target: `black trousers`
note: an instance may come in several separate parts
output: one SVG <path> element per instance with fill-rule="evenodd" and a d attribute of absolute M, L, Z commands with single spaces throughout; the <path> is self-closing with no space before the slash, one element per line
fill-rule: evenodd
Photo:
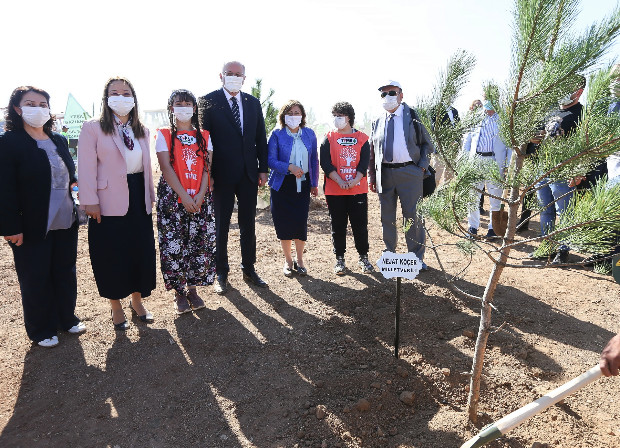
<path fill-rule="evenodd" d="M 257 181 L 252 182 L 245 174 L 237 184 L 231 184 L 215 183 L 213 194 L 216 228 L 216 275 L 225 275 L 229 272 L 228 253 L 228 237 L 230 222 L 234 207 L 235 196 L 238 204 L 238 222 L 240 233 L 240 241 L 242 261 L 242 267 L 249 271 L 253 270 L 256 259 L 256 246 L 255 223 L 258 186 Z"/>
<path fill-rule="evenodd" d="M 23 244 L 19 247 L 11 244 L 21 292 L 25 326 L 28 337 L 34 342 L 38 342 L 56 335 L 58 329 L 67 330 L 78 323 L 79 319 L 75 315 L 77 292 L 76 263 L 77 253 L 78 227 L 76 221 L 70 229 L 48 231 L 46 238 L 39 240 L 30 240 L 26 234 Z"/>
<path fill-rule="evenodd" d="M 326 199 L 331 220 L 331 230 L 333 250 L 337 257 L 344 256 L 346 249 L 346 237 L 347 221 L 350 222 L 356 249 L 359 255 L 367 255 L 369 250 L 368 233 L 368 210 L 367 193 L 353 195 L 326 195 Z"/>

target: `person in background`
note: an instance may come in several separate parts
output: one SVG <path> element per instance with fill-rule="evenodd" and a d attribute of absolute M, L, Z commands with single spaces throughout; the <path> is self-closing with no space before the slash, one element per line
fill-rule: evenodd
<path fill-rule="evenodd" d="M 215 208 L 216 230 L 216 267 L 217 277 L 213 288 L 217 294 L 224 294 L 227 290 L 229 268 L 228 257 L 228 236 L 231 218 L 236 197 L 238 206 L 237 213 L 240 233 L 241 265 L 244 280 L 262 288 L 269 286 L 255 271 L 256 255 L 256 246 L 255 223 L 258 187 L 267 184 L 267 145 L 265 124 L 260 101 L 253 96 L 240 91 L 245 79 L 245 66 L 237 61 L 231 61 L 224 65 L 220 74 L 222 88 L 212 92 L 200 98 L 199 106 L 202 128 L 209 131 L 213 144 L 213 160 L 212 171 L 214 183 L 213 195 Z"/>
<path fill-rule="evenodd" d="M 84 123 L 80 132 L 78 161 L 80 205 L 89 217 L 88 236 L 91 263 L 99 294 L 110 301 L 113 325 L 118 332 L 129 328 L 120 300 L 131 295 L 129 306 L 142 322 L 153 323 L 153 315 L 144 307 L 142 299 L 149 296 L 156 285 L 156 257 L 152 219 L 152 209 L 155 199 L 149 147 L 149 132 L 139 119 L 138 104 L 134 88 L 126 78 L 115 77 L 108 80 L 104 86 L 101 117 Z"/>
<path fill-rule="evenodd" d="M 78 227 L 75 206 L 70 194 L 70 187 L 75 184 L 75 167 L 69 152 L 66 138 L 52 131 L 54 118 L 50 113 L 50 96 L 46 91 L 30 86 L 21 86 L 12 92 L 6 114 L 6 133 L 0 136 L 0 233 L 11 246 L 20 287 L 26 333 L 33 342 L 43 347 L 54 347 L 59 343 L 57 333 L 59 328 L 74 334 L 83 333 L 87 328 L 75 314 L 77 294 L 76 260 L 77 256 Z"/>
<path fill-rule="evenodd" d="M 166 290 L 175 290 L 174 307 L 178 315 L 205 308 L 205 303 L 197 293 L 196 286 L 212 285 L 215 277 L 215 221 L 213 213 L 213 202 L 209 184 L 212 146 L 208 131 L 201 129 L 198 118 L 196 97 L 188 90 L 175 90 L 169 98 L 167 108 L 171 127 L 159 129 L 156 134 L 155 149 L 162 173 L 157 190 L 157 222 L 161 268 Z"/>
<path fill-rule="evenodd" d="M 419 121 L 415 110 L 403 102 L 403 91 L 398 81 L 390 81 L 378 88 L 386 112 L 373 122 L 370 140 L 369 185 L 371 190 L 378 193 L 380 203 L 384 245 L 389 252 L 396 252 L 397 234 L 396 216 L 397 200 L 401 203 L 403 218 L 409 223 L 405 236 L 408 252 L 414 252 L 421 262 L 421 270 L 428 270 L 423 260 L 425 251 L 425 234 L 421 219 L 416 212 L 417 203 L 422 197 L 424 175 L 429 166 L 431 153 L 435 152 L 428 132 L 420 122 L 418 128 L 413 120 Z M 419 129 L 420 136 L 415 128 Z"/>
<path fill-rule="evenodd" d="M 494 160 L 498 167 L 500 175 L 504 175 L 510 159 L 510 152 L 499 136 L 499 121 L 493 105 L 489 99 L 482 105 L 486 115 L 478 127 L 464 136 L 462 151 L 468 154 L 470 158 L 479 157 L 484 160 Z M 498 237 L 493 230 L 492 221 L 492 214 L 500 210 L 501 200 L 489 196 L 490 210 L 490 214 L 487 234 L 486 238 L 490 239 Z M 479 206 L 470 211 L 468 217 L 469 233 L 476 236 L 480 223 L 480 213 Z M 487 180 L 478 183 L 477 188 L 480 190 L 486 189 L 491 196 L 502 197 L 502 187 L 495 184 Z M 479 199 L 482 193 L 477 193 Z"/>
<path fill-rule="evenodd" d="M 437 186 L 448 181 L 453 177 L 453 173 L 448 171 L 435 152 L 432 158 L 431 165 L 436 170 L 435 177 Z M 448 105 L 443 106 L 444 111 L 439 118 L 439 123 L 443 126 L 447 126 L 456 127 L 460 120 L 458 110 L 452 106 Z M 433 115 L 431 118 L 432 129 L 434 130 L 437 122 L 437 117 Z M 460 144 L 460 139 L 458 141 Z"/>
<path fill-rule="evenodd" d="M 616 233 L 615 238 L 606 252 L 594 254 L 584 260 L 584 265 L 589 266 L 601 263 L 607 266 L 606 270 L 612 270 L 612 256 L 620 252 L 620 234 Z M 611 81 L 609 89 L 613 100 L 609 106 L 608 111 L 608 116 L 616 116 L 620 115 L 620 64 L 616 64 L 613 68 L 612 75 L 616 77 Z M 606 158 L 606 167 L 608 179 L 607 188 L 611 188 L 620 183 L 620 150 Z"/>
<path fill-rule="evenodd" d="M 546 235 L 554 229 L 556 217 L 560 216 L 569 204 L 575 189 L 569 182 L 564 180 L 554 181 L 548 178 L 543 178 L 537 185 L 537 197 L 541 210 L 540 215 L 541 235 Z M 578 124 L 582 113 L 583 107 L 579 99 L 586 85 L 585 77 L 581 77 L 581 84 L 576 91 L 568 93 L 558 100 L 559 108 L 548 117 L 545 129 L 545 138 L 563 138 L 575 130 Z M 555 265 L 567 263 L 569 255 L 569 247 L 565 244 L 560 244 L 551 264 Z M 554 254 L 540 254 L 533 252 L 530 257 L 546 259 Z"/>
<path fill-rule="evenodd" d="M 320 164 L 325 176 L 324 190 L 330 216 L 333 250 L 336 256 L 335 274 L 344 276 L 346 269 L 345 258 L 347 221 L 350 222 L 357 251 L 359 255 L 358 264 L 364 273 L 371 273 L 374 269 L 368 258 L 369 245 L 368 234 L 368 187 L 366 175 L 370 156 L 370 148 L 368 135 L 353 128 L 355 113 L 352 105 L 346 102 L 338 102 L 332 108 L 335 130 L 329 131 L 320 147 Z"/>
<path fill-rule="evenodd" d="M 616 64 L 613 68 L 613 72 L 612 73 L 615 77 L 610 84 L 610 93 L 613 99 L 614 99 L 610 105 L 608 111 L 608 115 L 620 115 L 620 64 Z M 620 151 L 613 154 L 607 158 L 608 186 L 610 187 L 620 182 Z"/>
<path fill-rule="evenodd" d="M 310 199 L 310 195 L 318 196 L 318 160 L 316 135 L 311 129 L 306 127 L 306 114 L 303 105 L 298 101 L 290 100 L 281 107 L 278 118 L 280 128 L 273 131 L 268 142 L 268 165 L 271 171 L 269 176 L 271 211 L 277 238 L 280 240 L 285 259 L 283 274 L 287 277 L 292 276 L 294 271 L 303 276 L 308 275 L 303 258 L 304 247 L 307 239 L 307 227 Z M 293 261 L 291 252 L 292 240 L 295 241 L 296 260 Z"/>
<path fill-rule="evenodd" d="M 602 351 L 599 364 L 601 370 L 605 376 L 618 375 L 620 367 L 620 332 L 610 340 Z"/>

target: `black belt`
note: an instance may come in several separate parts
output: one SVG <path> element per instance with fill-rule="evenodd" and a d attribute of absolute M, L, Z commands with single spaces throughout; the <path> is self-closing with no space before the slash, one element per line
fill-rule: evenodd
<path fill-rule="evenodd" d="M 415 163 L 412 161 L 408 161 L 410 162 L 396 163 L 382 163 L 382 167 L 389 168 L 401 168 L 409 165 L 413 165 Z"/>
<path fill-rule="evenodd" d="M 476 154 L 480 156 L 486 157 L 490 156 L 494 156 L 494 152 L 490 151 L 492 152 L 477 152 Z"/>

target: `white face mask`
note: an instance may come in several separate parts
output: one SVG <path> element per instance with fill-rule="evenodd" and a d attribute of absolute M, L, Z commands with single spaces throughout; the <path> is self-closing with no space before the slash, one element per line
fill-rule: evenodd
<path fill-rule="evenodd" d="M 334 125 L 338 130 L 345 128 L 347 124 L 347 117 L 340 117 L 336 116 L 335 118 L 334 116 Z"/>
<path fill-rule="evenodd" d="M 224 86 L 228 91 L 232 93 L 236 93 L 240 91 L 244 81 L 244 77 L 230 76 L 224 76 Z"/>
<path fill-rule="evenodd" d="M 108 106 L 113 110 L 116 115 L 121 116 L 127 116 L 135 106 L 135 101 L 133 97 L 115 96 L 109 96 L 108 99 Z"/>
<path fill-rule="evenodd" d="M 285 123 L 289 128 L 294 129 L 298 127 L 301 123 L 302 119 L 302 115 L 285 115 Z"/>
<path fill-rule="evenodd" d="M 388 95 L 383 98 L 383 104 L 382 102 L 383 107 L 386 111 L 390 111 L 393 110 L 398 107 L 398 96 L 392 96 Z"/>
<path fill-rule="evenodd" d="M 572 94 L 573 93 L 570 93 L 560 98 L 558 102 L 560 106 L 566 106 L 574 102 L 575 100 L 571 98 Z"/>
<path fill-rule="evenodd" d="M 34 128 L 39 128 L 43 126 L 50 118 L 50 112 L 49 108 L 26 106 L 21 106 L 22 113 L 22 117 L 23 121 Z"/>
<path fill-rule="evenodd" d="M 177 122 L 187 122 L 191 121 L 192 116 L 193 118 L 194 112 L 193 107 L 189 106 L 183 107 L 175 107 L 177 106 L 173 107 L 173 113 L 175 117 Z"/>

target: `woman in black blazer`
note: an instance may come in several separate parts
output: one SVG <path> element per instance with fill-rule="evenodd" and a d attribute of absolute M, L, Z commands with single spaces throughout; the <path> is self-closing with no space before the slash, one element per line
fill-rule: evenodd
<path fill-rule="evenodd" d="M 10 244 L 20 285 L 26 332 L 31 340 L 43 347 L 52 347 L 58 344 L 57 332 L 59 328 L 74 334 L 82 333 L 86 328 L 75 314 L 77 291 L 76 266 L 78 226 L 75 207 L 69 190 L 75 182 L 75 166 L 69 152 L 66 138 L 52 131 L 54 121 L 49 109 L 49 93 L 27 85 L 13 90 L 6 113 L 6 133 L 0 137 L 0 233 Z"/>

